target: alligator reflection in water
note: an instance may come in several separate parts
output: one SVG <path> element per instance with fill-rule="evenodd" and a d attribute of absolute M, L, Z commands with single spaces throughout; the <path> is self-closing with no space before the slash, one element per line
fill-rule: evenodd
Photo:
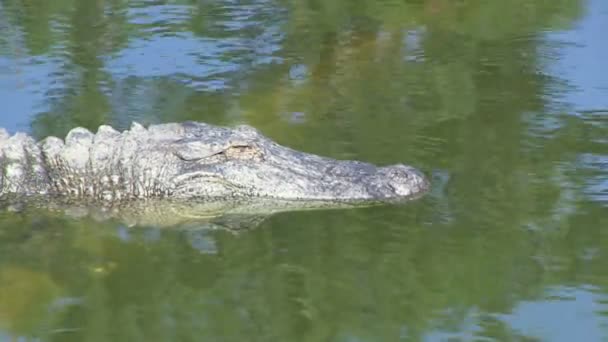
<path fill-rule="evenodd" d="M 171 227 L 178 227 L 202 229 L 224 229 L 236 232 L 255 228 L 267 218 L 279 212 L 311 210 L 340 209 L 378 205 L 382 203 L 359 203 L 316 201 L 290 201 L 262 198 L 254 200 L 231 201 L 225 200 L 206 200 L 178 201 L 166 199 L 153 199 L 125 201 L 117 205 L 107 205 L 98 202 L 86 203 L 63 198 L 48 198 L 36 196 L 17 200 L 10 199 L 0 201 L 0 208 L 6 211 L 38 215 L 40 210 L 44 211 L 43 216 L 50 214 L 64 215 L 74 219 L 88 218 L 98 221 L 116 220 L 128 226 Z"/>

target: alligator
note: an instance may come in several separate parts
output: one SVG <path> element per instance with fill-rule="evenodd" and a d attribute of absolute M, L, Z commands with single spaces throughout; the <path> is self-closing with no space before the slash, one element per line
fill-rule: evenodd
<path fill-rule="evenodd" d="M 75 203 L 99 204 L 105 207 L 119 207 L 134 201 L 167 200 L 173 203 L 221 203 L 223 207 L 233 208 L 237 205 L 258 210 L 262 207 L 274 206 L 280 208 L 334 207 L 403 201 L 419 197 L 429 189 L 429 182 L 423 173 L 412 167 L 401 164 L 382 167 L 360 161 L 338 160 L 294 150 L 276 143 L 251 126 L 242 125 L 231 128 L 190 121 L 181 123 L 168 123 L 145 126 L 133 122 L 130 129 L 120 132 L 107 125 L 100 126 L 95 134 L 82 127 L 71 129 L 64 140 L 52 136 L 39 141 L 24 133 L 11 134 L 0 128 L 0 200 L 17 198 L 26 202 L 29 198 L 64 200 Z"/>

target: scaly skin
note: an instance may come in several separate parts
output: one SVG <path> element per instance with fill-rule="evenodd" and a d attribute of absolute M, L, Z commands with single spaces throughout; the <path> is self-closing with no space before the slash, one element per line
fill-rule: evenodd
<path fill-rule="evenodd" d="M 10 137 L 5 130 L 0 130 L 0 197 L 53 197 L 106 205 L 141 199 L 168 199 L 172 201 L 203 201 L 241 202 L 259 199 L 268 199 L 292 202 L 312 202 L 329 204 L 391 202 L 418 197 L 427 191 L 429 183 L 422 173 L 411 167 L 399 164 L 383 167 L 356 161 L 341 161 L 296 151 L 273 142 L 249 126 L 239 126 L 234 129 L 193 122 L 152 125 L 147 128 L 135 123 L 130 129 L 121 133 L 108 126 L 100 126 L 96 135 L 81 127 L 70 131 L 64 141 L 53 136 L 38 142 L 21 132 Z"/>

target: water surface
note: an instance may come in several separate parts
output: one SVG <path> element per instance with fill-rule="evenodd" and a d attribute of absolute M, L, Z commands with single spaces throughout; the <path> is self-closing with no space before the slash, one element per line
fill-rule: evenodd
<path fill-rule="evenodd" d="M 428 196 L 407 205 L 344 210 L 283 213 L 242 223 L 246 229 L 236 233 L 205 224 L 186 227 L 129 226 L 123 222 L 37 211 L 0 213 L 0 341 L 435 341 L 454 340 L 599 341 L 608 339 L 608 87 L 608 43 L 608 2 L 603 0 L 509 1 L 464 2 L 441 0 L 412 1 L 172 0 L 161 1 L 79 0 L 0 0 L 0 125 L 13 132 L 26 131 L 38 137 L 66 134 L 71 127 L 109 124 L 125 130 L 133 120 L 144 124 L 191 120 L 227 125 L 248 123 L 283 144 L 312 153 L 384 164 L 401 162 L 418 166 L 434 180 Z"/>

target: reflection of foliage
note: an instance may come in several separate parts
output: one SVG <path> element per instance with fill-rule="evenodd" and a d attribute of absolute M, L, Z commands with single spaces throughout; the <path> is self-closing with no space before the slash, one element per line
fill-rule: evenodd
<path fill-rule="evenodd" d="M 586 182 L 570 168 L 573 156 L 597 147 L 605 132 L 565 119 L 559 134 L 538 134 L 537 127 L 521 114 L 543 112 L 548 78 L 538 72 L 538 30 L 567 27 L 579 14 L 580 1 L 389 1 L 253 1 L 242 4 L 260 25 L 231 26 L 232 30 L 221 30 L 222 25 L 239 24 L 238 10 L 221 2 L 199 1 L 188 23 L 129 23 L 130 2 L 106 1 L 53 2 L 0 0 L 23 32 L 29 54 L 54 56 L 57 45 L 65 47 L 59 79 L 62 88 L 51 96 L 51 111 L 39 115 L 33 124 L 36 135 L 61 134 L 76 124 L 93 128 L 106 120 L 123 128 L 132 117 L 145 122 L 194 119 L 223 123 L 246 120 L 281 142 L 301 149 L 339 157 L 352 157 L 383 163 L 405 160 L 447 174 L 443 187 L 422 201 L 403 207 L 343 212 L 282 214 L 258 229 L 236 237 L 222 232 L 214 232 L 219 254 L 201 254 L 180 231 L 163 231 L 157 239 L 145 235 L 152 230 L 128 230 L 128 238 L 114 233 L 113 224 L 61 219 L 4 215 L 0 239 L 2 278 L 29 284 L 28 298 L 15 296 L 14 301 L 0 301 L 2 325 L 15 334 L 44 335 L 45 324 L 78 329 L 60 337 L 75 340 L 219 340 L 336 340 L 357 337 L 363 340 L 394 340 L 403 335 L 417 341 L 431 330 L 453 330 L 474 308 L 480 312 L 479 335 L 525 340 L 492 314 L 510 312 L 522 299 L 538 300 L 548 286 L 590 284 L 608 292 L 605 245 L 605 216 L 596 203 L 581 202 L 578 189 Z M 214 93 L 196 91 L 167 77 L 129 77 L 114 80 L 104 68 L 104 57 L 125 47 L 127 41 L 186 31 L 201 39 L 208 37 L 237 40 L 243 48 L 220 56 L 246 68 L 225 74 L 230 87 Z M 264 47 L 259 27 L 274 27 L 281 32 L 281 50 L 271 54 L 283 63 L 254 64 L 255 49 Z M 59 293 L 82 299 L 83 304 L 64 307 L 61 317 L 49 323 L 46 309 Z M 15 285 L 2 281 L 0 295 L 15 293 Z M 54 32 L 51 17 L 64 23 L 62 32 Z M 137 1 L 139 11 L 156 7 Z"/>
<path fill-rule="evenodd" d="M 38 328 L 40 324 L 50 323 L 48 321 L 51 316 L 48 311 L 50 304 L 58 297 L 60 289 L 45 273 L 34 272 L 23 268 L 9 266 L 0 269 L 0 326 L 5 329 L 13 333 L 29 333 Z"/>
<path fill-rule="evenodd" d="M 7 270 L 2 279 L 20 279 L 36 291 L 29 291 L 28 322 L 47 313 L 50 303 L 60 292 L 56 284 L 62 284 L 61 292 L 70 298 L 81 298 L 78 302 L 60 308 L 62 313 L 50 326 L 33 323 L 14 331 L 26 335 L 39 335 L 71 329 L 61 337 L 76 341 L 94 339 L 130 340 L 137 339 L 167 340 L 179 335 L 182 339 L 241 340 L 330 340 L 350 336 L 365 340 L 394 340 L 405 333 L 413 340 L 418 340 L 430 330 L 453 330 L 474 307 L 482 315 L 480 336 L 515 335 L 494 314 L 509 313 L 519 301 L 542 298 L 544 289 L 555 285 L 583 283 L 606 287 L 600 278 L 592 278 L 607 266 L 605 252 L 589 257 L 584 251 L 597 250 L 607 241 L 598 229 L 593 237 L 582 229 L 572 229 L 564 236 L 513 228 L 506 223 L 488 229 L 467 225 L 466 220 L 452 227 L 429 227 L 416 222 L 433 210 L 427 199 L 404 207 L 282 214 L 271 219 L 259 229 L 237 236 L 222 232 L 210 233 L 219 245 L 218 254 L 204 254 L 192 247 L 187 238 L 191 232 L 134 228 L 122 233 L 107 225 L 86 220 L 74 221 L 31 215 L 19 229 L 22 234 L 9 233 L 0 240 L 0 247 L 11 241 L 14 246 L 7 261 L 0 261 L 0 268 Z M 25 272 L 26 265 L 45 265 L 45 269 Z M 587 214 L 571 218 L 571 222 L 585 223 Z M 3 285 L 0 293 L 10 294 L 11 286 Z M 556 260 L 573 260 L 568 264 L 551 264 Z M 21 322 L 24 318 L 13 313 L 12 319 Z M 28 230 L 43 224 L 44 231 Z M 38 246 L 42 240 L 47 245 L 43 251 Z"/>
<path fill-rule="evenodd" d="M 276 31 L 285 31 L 282 47 L 275 55 L 291 65 L 302 63 L 313 73 L 311 85 L 292 89 L 283 79 L 287 72 L 284 65 L 270 64 L 268 69 L 260 68 L 242 83 L 243 69 L 225 76 L 234 80 L 229 85 L 252 83 L 244 99 L 223 96 L 213 99 L 226 102 L 217 107 L 224 111 L 233 107 L 248 114 L 247 119 L 259 123 L 276 122 L 276 115 L 300 104 L 317 104 L 303 109 L 317 121 L 336 120 L 337 127 L 323 125 L 330 133 L 344 126 L 367 127 L 378 118 L 367 113 L 380 111 L 384 113 L 415 112 L 433 102 L 441 108 L 430 116 L 409 114 L 397 119 L 406 121 L 411 129 L 409 136 L 421 126 L 411 121 L 435 122 L 437 115 L 459 117 L 473 111 L 485 84 L 476 79 L 480 70 L 489 75 L 493 84 L 501 84 L 492 71 L 480 69 L 495 65 L 503 68 L 502 61 L 495 61 L 483 51 L 500 40 L 499 47 L 490 49 L 506 62 L 520 62 L 505 66 L 500 74 L 525 85 L 529 77 L 520 78 L 517 67 L 523 65 L 533 70 L 535 54 L 533 41 L 529 40 L 539 28 L 562 27 L 580 14 L 580 1 L 571 0 L 505 3 L 499 1 L 456 3 L 441 0 L 390 2 L 342 1 L 248 1 L 240 4 L 241 9 L 222 3 L 198 2 L 196 9 L 179 0 L 158 6 L 114 1 L 59 1 L 51 3 L 36 1 L 2 0 L 13 22 L 25 33 L 25 44 L 37 45 L 29 53 L 55 55 L 53 44 L 68 47 L 66 70 L 62 70 L 64 86 L 56 91 L 64 95 L 53 100 L 51 112 L 40 115 L 34 126 L 36 135 L 65 134 L 70 127 L 81 125 L 91 128 L 112 120 L 120 125 L 124 118 L 114 118 L 110 110 L 122 112 L 122 108 L 108 108 L 108 93 L 114 85 L 103 68 L 103 58 L 125 47 L 127 41 L 167 33 L 175 34 L 191 29 L 197 36 L 224 39 L 237 39 L 242 47 L 220 57 L 246 67 L 247 60 L 252 64 L 246 75 L 256 70 L 253 56 L 257 49 L 268 49 L 264 42 Z M 169 111 L 177 118 L 192 118 L 221 122 L 227 121 L 208 116 L 216 113 L 204 107 L 199 110 L 190 106 L 201 95 L 194 93 L 179 108 L 155 106 L 152 111 L 145 105 L 135 106 L 163 118 Z M 413 31 L 427 57 L 419 63 L 402 63 L 409 53 L 408 35 Z M 382 128 L 403 128 L 394 124 L 395 117 L 382 115 Z M 163 93 L 169 82 L 147 82 L 141 86 L 163 88 L 152 93 Z M 55 32 L 53 22 L 57 19 L 70 24 Z M 160 17 L 153 22 L 146 12 L 147 8 Z M 537 90 L 529 91 L 524 86 L 520 94 L 535 94 Z M 136 101 L 146 104 L 149 99 L 141 95 Z M 449 63 L 437 63 L 438 58 L 449 58 Z M 182 20 L 188 13 L 191 17 L 189 25 Z M 274 27 L 266 32 L 252 27 Z M 268 128 L 278 134 L 284 129 Z M 353 136 L 353 132 L 341 132 L 346 136 Z M 189 75 L 195 83 L 198 75 Z M 361 99 L 362 103 L 352 103 L 353 99 Z M 230 120 L 243 120 L 238 115 Z"/>

